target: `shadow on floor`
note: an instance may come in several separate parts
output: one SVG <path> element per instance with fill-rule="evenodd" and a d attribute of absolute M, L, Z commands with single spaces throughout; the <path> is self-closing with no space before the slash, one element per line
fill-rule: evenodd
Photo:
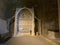
<path fill-rule="evenodd" d="M 5 43 L 10 39 L 12 38 L 10 37 L 7 38 L 2 40 L 0 40 L 0 44 Z"/>

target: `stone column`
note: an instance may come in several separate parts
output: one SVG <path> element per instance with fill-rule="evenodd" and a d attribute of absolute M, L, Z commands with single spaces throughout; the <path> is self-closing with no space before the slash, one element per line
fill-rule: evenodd
<path fill-rule="evenodd" d="M 15 14 L 15 18 L 14 29 L 14 36 L 12 37 L 16 37 L 17 27 L 17 16 L 18 10 L 17 8 Z"/>
<path fill-rule="evenodd" d="M 32 14 L 32 37 L 34 34 L 34 25 L 35 27 L 34 20 L 34 8 L 30 9 L 30 10 Z"/>
<path fill-rule="evenodd" d="M 58 14 L 59 20 L 58 18 L 59 22 L 59 36 L 60 34 L 60 0 L 58 0 Z"/>

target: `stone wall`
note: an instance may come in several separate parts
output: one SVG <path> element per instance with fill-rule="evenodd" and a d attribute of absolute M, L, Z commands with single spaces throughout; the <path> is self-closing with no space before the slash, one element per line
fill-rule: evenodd
<path fill-rule="evenodd" d="M 59 35 L 55 33 L 58 32 L 59 34 L 58 30 L 59 31 L 58 16 L 58 12 L 57 1 L 55 0 L 44 0 L 46 1 L 42 0 L 41 1 L 40 5 L 41 4 L 39 7 L 35 7 L 35 16 L 36 14 L 37 18 L 40 18 L 38 19 L 42 22 L 40 22 L 41 26 L 40 27 L 42 35 L 46 36 L 47 37 L 49 33 L 48 31 L 50 30 L 54 30 L 53 31 L 55 35 L 54 35 L 57 39 L 57 35 Z M 51 33 L 50 32 L 50 34 L 51 34 Z M 56 31 L 56 32 L 55 32 L 55 31 Z"/>
<path fill-rule="evenodd" d="M 0 34 L 3 34 L 9 32 L 7 26 L 7 22 L 5 20 L 1 19 L 0 20 Z"/>
<path fill-rule="evenodd" d="M 60 0 L 58 0 L 58 10 L 59 22 L 59 36 L 60 34 Z"/>
<path fill-rule="evenodd" d="M 5 15 L 7 4 L 7 0 L 0 0 L 0 18 L 5 20 L 6 19 L 6 15 L 5 17 L 6 13 Z"/>

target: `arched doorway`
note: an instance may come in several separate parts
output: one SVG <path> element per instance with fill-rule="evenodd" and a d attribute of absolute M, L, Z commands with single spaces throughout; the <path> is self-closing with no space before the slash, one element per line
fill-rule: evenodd
<path fill-rule="evenodd" d="M 32 12 L 28 10 L 30 9 L 24 8 L 22 10 L 21 8 L 19 12 L 19 10 L 16 12 L 18 12 L 16 16 L 17 18 L 15 22 L 17 24 L 16 28 L 17 26 L 16 32 L 16 36 L 27 35 L 33 35 L 34 33 L 34 17 L 33 12 L 31 13 Z"/>

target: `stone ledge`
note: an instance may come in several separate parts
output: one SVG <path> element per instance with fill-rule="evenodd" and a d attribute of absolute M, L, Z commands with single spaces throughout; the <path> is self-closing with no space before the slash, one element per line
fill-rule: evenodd
<path fill-rule="evenodd" d="M 55 40 L 50 39 L 47 37 L 40 35 L 42 36 L 38 36 L 41 37 L 46 40 L 53 45 L 60 45 L 60 42 L 59 42 Z"/>

